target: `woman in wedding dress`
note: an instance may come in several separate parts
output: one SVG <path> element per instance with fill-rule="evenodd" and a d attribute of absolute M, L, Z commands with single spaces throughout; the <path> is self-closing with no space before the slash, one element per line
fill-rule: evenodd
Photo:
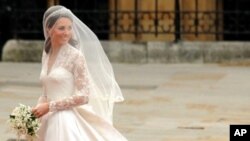
<path fill-rule="evenodd" d="M 43 22 L 43 26 L 45 39 L 45 43 L 43 51 L 42 64 L 40 79 L 43 86 L 43 93 L 40 97 L 37 105 L 31 110 L 35 115 L 41 119 L 41 127 L 38 133 L 37 141 L 126 141 L 127 139 L 116 130 L 112 125 L 113 107 L 113 103 L 123 101 L 123 97 L 120 89 L 115 79 L 112 67 L 99 41 L 94 33 L 83 23 L 68 9 L 62 6 L 52 6 L 44 13 Z"/>

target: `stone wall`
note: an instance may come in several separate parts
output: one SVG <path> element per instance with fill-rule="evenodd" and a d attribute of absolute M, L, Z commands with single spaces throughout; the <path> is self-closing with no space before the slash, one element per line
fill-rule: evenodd
<path fill-rule="evenodd" d="M 239 60 L 243 60 L 250 59 L 250 42 L 181 42 L 177 43 L 163 42 L 142 42 L 138 43 L 122 41 L 101 41 L 103 47 L 111 62 L 136 63 L 220 63 L 226 61 Z M 43 45 L 43 41 L 37 40 L 9 40 L 4 46 L 2 58 L 2 61 L 25 62 L 40 62 L 41 58 Z"/>
<path fill-rule="evenodd" d="M 11 40 L 7 41 L 3 48 L 2 55 L 2 61 L 19 62 L 37 62 L 41 61 L 43 42 L 44 41 L 36 40 Z"/>
<path fill-rule="evenodd" d="M 243 60 L 250 59 L 250 42 L 181 42 L 177 43 L 163 42 L 153 42 L 137 43 L 114 41 L 102 41 L 104 48 L 112 62 L 117 62 L 140 63 L 219 63 L 227 61 L 238 60 Z"/>

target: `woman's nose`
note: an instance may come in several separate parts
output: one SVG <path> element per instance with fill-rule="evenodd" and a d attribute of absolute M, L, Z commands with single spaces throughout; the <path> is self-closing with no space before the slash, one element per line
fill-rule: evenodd
<path fill-rule="evenodd" d="M 69 35 L 70 31 L 66 30 L 64 31 L 64 35 Z"/>

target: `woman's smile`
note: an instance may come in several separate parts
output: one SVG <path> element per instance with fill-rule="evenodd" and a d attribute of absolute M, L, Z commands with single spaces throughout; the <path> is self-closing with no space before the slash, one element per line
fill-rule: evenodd
<path fill-rule="evenodd" d="M 63 17 L 59 19 L 58 20 L 52 30 L 53 30 L 53 33 L 51 37 L 52 37 L 52 41 L 55 45 L 59 45 L 60 46 L 69 42 L 69 41 L 72 37 L 72 21 L 70 19 Z"/>

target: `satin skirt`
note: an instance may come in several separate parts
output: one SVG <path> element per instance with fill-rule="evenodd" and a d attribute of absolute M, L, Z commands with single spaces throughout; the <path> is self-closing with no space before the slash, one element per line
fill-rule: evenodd
<path fill-rule="evenodd" d="M 65 110 L 54 112 L 50 112 L 42 117 L 41 120 L 42 125 L 41 126 L 39 130 L 37 140 L 35 141 L 126 141 L 128 140 L 109 123 L 105 120 L 95 114 L 91 108 L 87 106 L 81 106 L 81 107 Z"/>

